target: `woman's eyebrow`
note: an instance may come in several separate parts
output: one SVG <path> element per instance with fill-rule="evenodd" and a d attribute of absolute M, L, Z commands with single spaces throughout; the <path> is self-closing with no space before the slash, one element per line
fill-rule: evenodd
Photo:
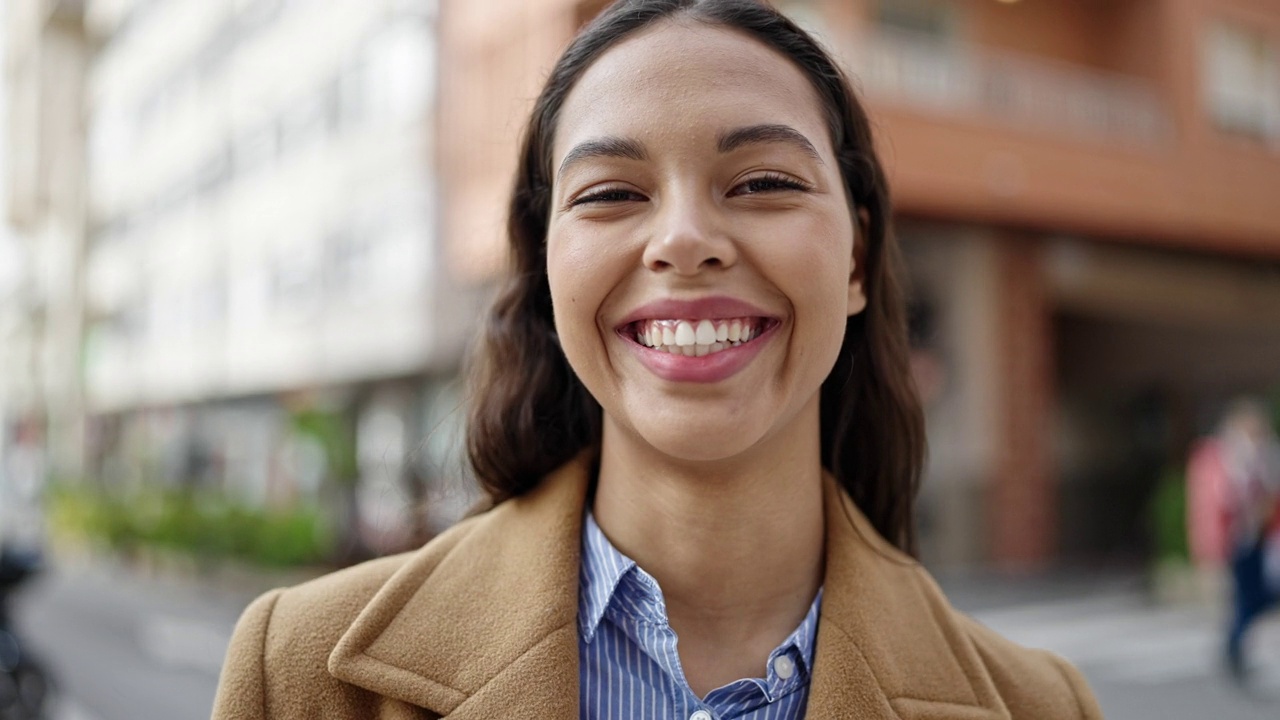
<path fill-rule="evenodd" d="M 822 159 L 814 146 L 803 134 L 787 125 L 777 124 L 762 124 L 738 128 L 724 132 L 719 137 L 717 144 L 718 152 L 727 153 L 746 145 L 750 144 L 779 142 L 792 145 L 821 163 Z"/>
<path fill-rule="evenodd" d="M 609 136 L 585 141 L 572 148 L 565 156 L 557 172 L 557 176 L 563 175 L 566 169 L 573 164 L 589 158 L 600 157 L 627 158 L 639 161 L 648 160 L 648 153 L 640 142 L 633 139 Z"/>

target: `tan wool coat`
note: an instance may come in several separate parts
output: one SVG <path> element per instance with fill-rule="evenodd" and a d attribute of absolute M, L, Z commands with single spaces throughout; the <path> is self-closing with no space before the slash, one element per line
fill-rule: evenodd
<path fill-rule="evenodd" d="M 270 591 L 250 605 L 240 619 L 227 654 L 213 713 L 214 719 L 370 718 L 476 720 L 501 718 L 578 719 L 578 634 L 576 616 L 583 507 L 588 482 L 586 466 L 575 461 L 553 474 L 531 493 L 457 525 L 417 551 L 372 561 L 293 588 Z M 829 476 L 826 483 L 826 558 L 824 588 L 807 715 L 810 720 L 1054 720 L 1102 718 L 1099 706 L 1078 671 L 1054 654 L 1018 647 L 953 609 L 922 567 L 884 541 Z"/>

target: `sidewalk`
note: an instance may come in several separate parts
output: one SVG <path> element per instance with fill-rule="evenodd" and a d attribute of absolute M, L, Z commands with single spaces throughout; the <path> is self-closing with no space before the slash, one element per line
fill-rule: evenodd
<path fill-rule="evenodd" d="M 259 593 L 272 587 L 295 584 L 315 574 L 315 570 L 279 573 L 235 566 L 210 567 L 203 573 L 189 563 L 153 559 L 144 563 L 127 563 L 108 556 L 74 554 L 58 558 L 15 597 L 15 617 L 23 637 L 53 675 L 57 692 L 50 720 L 132 720 L 136 718 L 164 718 L 168 720 L 205 720 L 209 717 L 219 674 L 234 624 L 245 606 Z"/>
<path fill-rule="evenodd" d="M 970 614 L 1022 606 L 1068 601 L 1101 596 L 1151 599 L 1154 604 L 1155 594 L 1148 579 L 1139 571 L 1132 569 L 1061 569 L 1032 573 L 1011 573 L 988 569 L 964 571 L 937 571 L 932 573 L 954 607 Z"/>
<path fill-rule="evenodd" d="M 1109 720 L 1165 720 L 1171 718 L 1230 720 L 1274 720 L 1280 716 L 1280 612 L 1274 612 L 1251 630 L 1249 655 L 1254 672 L 1247 688 L 1237 687 L 1225 676 L 1222 658 L 1225 589 L 1213 587 L 1213 580 L 1166 579 L 1153 584 L 1138 574 L 1118 572 L 1068 572 L 1019 577 L 986 572 L 943 575 L 938 579 L 955 605 L 1018 644 L 1051 650 L 1070 660 L 1084 673 Z"/>

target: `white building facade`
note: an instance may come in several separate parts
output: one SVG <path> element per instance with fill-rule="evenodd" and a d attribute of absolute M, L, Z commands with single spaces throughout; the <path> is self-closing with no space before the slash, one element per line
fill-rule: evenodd
<path fill-rule="evenodd" d="M 455 284 L 440 257 L 436 155 L 437 10 L 435 0 L 86 0 L 79 23 L 91 47 L 82 88 L 83 217 L 75 229 L 78 277 L 56 286 L 81 311 L 74 368 L 45 368 L 50 374 L 77 378 L 84 476 L 106 486 L 161 482 L 217 486 L 252 502 L 276 505 L 311 499 L 357 510 L 363 540 L 376 549 L 403 544 L 413 525 L 444 525 L 470 502 L 457 455 L 456 371 L 476 320 L 483 287 Z M 333 417 L 354 464 L 347 468 L 300 427 L 316 412 Z M 431 500 L 426 516 L 415 516 L 423 500 Z"/>

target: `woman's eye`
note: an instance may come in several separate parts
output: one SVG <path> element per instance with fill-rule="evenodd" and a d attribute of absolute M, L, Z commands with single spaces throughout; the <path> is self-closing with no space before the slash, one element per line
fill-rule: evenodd
<path fill-rule="evenodd" d="M 766 193 L 778 191 L 806 191 L 810 189 L 808 185 L 788 176 L 770 174 L 751 178 L 738 185 L 731 191 L 730 195 L 746 195 Z"/>
<path fill-rule="evenodd" d="M 570 208 L 581 205 L 632 201 L 645 199 L 641 195 L 633 191 L 621 188 L 610 188 L 585 194 L 576 198 L 570 203 Z"/>

